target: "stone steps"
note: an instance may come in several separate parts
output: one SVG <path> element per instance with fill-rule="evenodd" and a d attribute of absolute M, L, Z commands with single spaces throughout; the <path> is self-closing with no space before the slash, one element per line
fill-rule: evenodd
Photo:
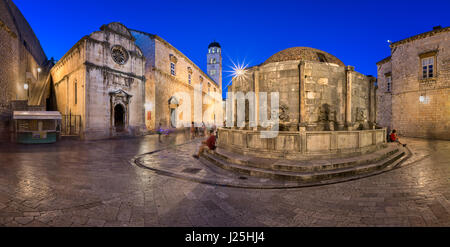
<path fill-rule="evenodd" d="M 227 162 L 250 167 L 259 168 L 277 171 L 300 172 L 308 172 L 330 170 L 353 167 L 379 162 L 387 157 L 399 152 L 398 147 L 390 145 L 389 147 L 366 155 L 342 159 L 320 160 L 314 160 L 298 161 L 292 160 L 270 159 L 259 158 L 246 155 L 241 155 L 226 151 L 227 150 L 218 149 L 214 154 L 219 158 Z"/>
<path fill-rule="evenodd" d="M 405 156 L 405 149 L 398 147 L 393 147 L 381 153 L 367 155 L 359 157 L 362 161 L 360 163 L 349 160 L 348 162 L 335 163 L 331 162 L 325 165 L 320 165 L 316 164 L 312 165 L 308 162 L 299 162 L 293 170 L 285 171 L 293 167 L 286 168 L 279 164 L 277 165 L 267 166 L 267 162 L 272 160 L 264 160 L 263 165 L 255 165 L 255 163 L 246 163 L 249 159 L 238 162 L 236 157 L 229 157 L 223 152 L 211 153 L 205 152 L 201 159 L 224 169 L 240 173 L 245 175 L 273 179 L 288 181 L 293 181 L 305 183 L 328 180 L 353 177 L 357 177 L 363 174 L 369 174 L 378 172 L 382 170 L 394 168 Z M 314 169 L 301 169 L 314 166 Z M 245 164 L 251 164 L 250 166 Z M 290 166 L 294 166 L 292 163 Z M 321 167 L 324 169 L 319 169 Z"/>

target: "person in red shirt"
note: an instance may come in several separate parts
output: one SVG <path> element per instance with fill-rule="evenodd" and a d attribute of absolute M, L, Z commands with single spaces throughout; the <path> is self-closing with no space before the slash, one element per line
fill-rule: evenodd
<path fill-rule="evenodd" d="M 406 144 L 402 144 L 399 140 L 399 139 L 396 133 L 396 132 L 395 128 L 390 135 L 390 141 L 392 142 L 396 142 L 404 146 L 406 146 Z"/>
<path fill-rule="evenodd" d="M 216 148 L 215 142 L 216 144 L 216 138 L 214 134 L 214 130 L 212 128 L 210 131 L 210 134 L 207 140 L 202 142 L 202 144 L 199 149 L 198 154 L 194 154 L 193 157 L 197 159 L 198 159 L 203 152 L 208 148 L 210 150 L 215 150 Z"/>

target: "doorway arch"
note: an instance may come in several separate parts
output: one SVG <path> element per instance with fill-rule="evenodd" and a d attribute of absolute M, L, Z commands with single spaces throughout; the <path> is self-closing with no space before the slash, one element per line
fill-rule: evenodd
<path fill-rule="evenodd" d="M 171 128 L 177 128 L 177 113 L 178 113 L 177 109 L 179 105 L 179 102 L 177 98 L 173 96 L 169 99 L 169 108 L 170 120 L 170 124 Z"/>
<path fill-rule="evenodd" d="M 121 104 L 116 104 L 114 107 L 114 125 L 116 132 L 123 132 L 125 129 L 125 109 L 123 105 Z"/>

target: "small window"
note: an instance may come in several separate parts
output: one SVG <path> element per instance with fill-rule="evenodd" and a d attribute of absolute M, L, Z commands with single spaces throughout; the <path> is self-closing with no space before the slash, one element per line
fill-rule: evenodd
<path fill-rule="evenodd" d="M 318 53 L 317 53 L 319 61 L 322 62 L 327 62 L 326 58 L 325 58 L 324 54 Z"/>
<path fill-rule="evenodd" d="M 76 106 L 77 102 L 77 81 L 75 81 L 74 86 L 74 103 Z"/>
<path fill-rule="evenodd" d="M 435 73 L 434 72 L 434 57 L 428 57 L 422 59 L 422 78 L 425 79 L 429 78 L 433 78 Z"/>
<path fill-rule="evenodd" d="M 216 92 L 216 88 L 214 86 L 214 92 Z"/>
<path fill-rule="evenodd" d="M 170 65 L 171 73 L 171 75 L 175 76 L 176 75 L 175 71 L 176 67 L 175 69 L 175 63 L 172 62 Z"/>
<path fill-rule="evenodd" d="M 386 85 L 387 92 L 391 92 L 392 86 L 392 78 L 391 76 L 387 76 L 386 79 L 386 83 L 387 87 Z"/>
<path fill-rule="evenodd" d="M 216 70 L 210 70 L 210 74 L 209 72 L 210 75 L 215 75 L 216 74 Z"/>
<path fill-rule="evenodd" d="M 188 74 L 188 83 L 191 84 L 191 74 Z"/>

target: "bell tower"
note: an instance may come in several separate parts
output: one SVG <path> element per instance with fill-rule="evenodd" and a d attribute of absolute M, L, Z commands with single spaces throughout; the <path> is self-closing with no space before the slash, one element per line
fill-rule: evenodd
<path fill-rule="evenodd" d="M 211 43 L 210 43 L 208 47 L 207 60 L 207 72 L 210 77 L 215 81 L 218 86 L 222 89 L 222 64 L 221 47 L 219 43 L 215 41 Z"/>

